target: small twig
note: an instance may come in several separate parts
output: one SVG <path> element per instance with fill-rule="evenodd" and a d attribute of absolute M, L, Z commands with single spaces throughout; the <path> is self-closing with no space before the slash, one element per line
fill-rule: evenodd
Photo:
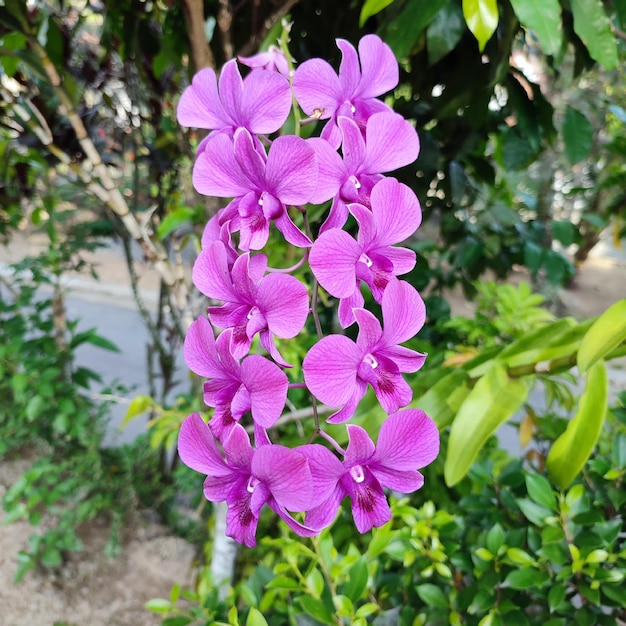
<path fill-rule="evenodd" d="M 282 5 L 277 8 L 263 23 L 261 27 L 238 52 L 236 56 L 248 56 L 257 51 L 259 46 L 267 36 L 276 23 L 280 21 L 291 9 L 291 8 L 297 4 L 299 0 L 285 0 Z"/>
<path fill-rule="evenodd" d="M 222 46 L 225 60 L 231 60 L 234 56 L 234 46 L 233 46 L 231 30 L 233 18 L 229 0 L 219 0 L 219 7 L 217 20 L 217 24 L 221 34 Z"/>

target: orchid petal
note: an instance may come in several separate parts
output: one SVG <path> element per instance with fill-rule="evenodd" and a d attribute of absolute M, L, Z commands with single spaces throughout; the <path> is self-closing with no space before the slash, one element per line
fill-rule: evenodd
<path fill-rule="evenodd" d="M 215 341 L 213 330 L 208 320 L 204 317 L 200 317 L 190 325 L 185 338 L 183 348 L 183 353 L 185 361 L 190 370 L 202 377 L 207 378 L 224 377 L 224 371 L 219 360 L 218 354 L 216 350 Z"/>
<path fill-rule="evenodd" d="M 356 465 L 366 465 L 375 452 L 375 446 L 365 429 L 358 425 L 350 424 L 346 427 L 348 432 L 349 442 L 344 459 L 344 463 L 348 468 Z"/>
<path fill-rule="evenodd" d="M 278 445 L 269 445 L 256 449 L 252 461 L 252 474 L 267 486 L 278 504 L 291 511 L 304 511 L 310 504 L 313 491 L 312 478 L 307 459 L 295 450 Z"/>
<path fill-rule="evenodd" d="M 330 525 L 336 516 L 342 501 L 347 494 L 341 483 L 338 483 L 329 498 L 308 511 L 305 518 L 305 524 L 309 527 L 320 530 Z"/>
<path fill-rule="evenodd" d="M 328 216 L 320 228 L 319 233 L 320 235 L 333 228 L 341 229 L 345 224 L 349 215 L 346 203 L 342 200 L 340 196 L 336 195 L 333 199 Z"/>
<path fill-rule="evenodd" d="M 364 354 L 375 350 L 379 341 L 384 334 L 379 321 L 370 311 L 362 308 L 352 310 L 360 330 L 357 339 L 357 344 Z"/>
<path fill-rule="evenodd" d="M 219 86 L 220 98 L 223 106 L 230 118 L 239 122 L 243 121 L 242 117 L 241 107 L 240 107 L 243 94 L 243 81 L 235 59 L 232 59 L 224 64 L 221 70 L 219 80 Z"/>
<path fill-rule="evenodd" d="M 419 201 L 411 189 L 393 178 L 384 178 L 373 187 L 370 198 L 377 234 L 376 245 L 383 246 L 400 243 L 415 233 L 421 222 L 421 211 Z"/>
<path fill-rule="evenodd" d="M 375 35 L 366 35 L 360 39 L 358 46 L 362 77 L 354 96 L 363 99 L 375 98 L 393 89 L 398 84 L 399 78 L 398 64 L 391 48 Z"/>
<path fill-rule="evenodd" d="M 355 319 L 353 311 L 356 308 L 362 308 L 364 304 L 364 299 L 360 289 L 360 281 L 357 281 L 356 288 L 353 294 L 347 298 L 340 299 L 338 310 L 338 318 L 342 328 L 346 328 L 354 323 Z"/>
<path fill-rule="evenodd" d="M 401 275 L 409 272 L 415 267 L 416 261 L 416 255 L 415 251 L 404 247 L 386 246 L 385 247 L 377 249 L 378 253 L 384 256 L 392 263 L 393 269 L 393 273 L 396 275 Z"/>
<path fill-rule="evenodd" d="M 357 483 L 349 474 L 344 475 L 342 483 L 352 501 L 352 512 L 356 528 L 361 533 L 368 532 L 373 527 L 380 527 L 391 519 L 391 511 L 381 486 L 371 472 L 365 468 L 362 482 Z"/>
<path fill-rule="evenodd" d="M 255 536 L 258 524 L 258 518 L 253 515 L 250 506 L 250 494 L 245 491 L 245 485 L 247 480 L 242 477 L 234 489 L 235 495 L 228 497 L 228 508 L 226 520 L 226 535 L 232 538 L 237 542 L 251 548 L 256 546 L 256 540 Z"/>
<path fill-rule="evenodd" d="M 265 174 L 267 185 L 267 191 L 271 192 L 282 202 L 289 205 L 302 205 L 308 202 L 316 191 L 318 171 L 314 148 L 303 139 L 295 136 L 281 136 L 274 140 L 269 150 Z"/>
<path fill-rule="evenodd" d="M 328 417 L 326 421 L 331 424 L 339 424 L 348 421 L 354 414 L 361 400 L 364 396 L 367 390 L 367 383 L 366 383 L 357 377 L 354 390 L 351 396 L 342 408 Z"/>
<path fill-rule="evenodd" d="M 439 452 L 440 438 L 436 423 L 422 411 L 415 409 L 406 409 L 389 416 L 383 423 L 378 437 L 377 448 L 374 460 L 376 465 L 399 471 L 417 470 L 431 463 L 437 456 Z"/>
<path fill-rule="evenodd" d="M 273 72 L 257 71 L 249 74 L 244 80 L 244 86 L 241 103 L 241 111 L 246 127 L 252 134 L 270 134 L 281 128 L 288 116 L 291 109 L 292 99 L 289 82 L 281 75 Z"/>
<path fill-rule="evenodd" d="M 205 195 L 230 198 L 242 196 L 254 189 L 247 177 L 245 176 L 235 158 L 232 141 L 225 134 L 218 134 L 211 138 L 202 154 L 197 157 L 193 170 L 192 176 L 194 188 L 200 193 Z"/>
<path fill-rule="evenodd" d="M 228 438 L 223 443 L 223 447 L 228 465 L 236 469 L 241 473 L 252 474 L 252 464 L 255 451 L 251 446 L 249 437 L 244 427 L 240 424 L 236 424 Z"/>
<path fill-rule="evenodd" d="M 241 169 L 244 175 L 250 182 L 249 188 L 259 191 L 264 190 L 265 176 L 265 154 L 261 155 L 256 149 L 254 143 L 253 138 L 249 131 L 244 128 L 240 128 L 235 133 L 233 143 L 233 147 L 235 158 Z"/>
<path fill-rule="evenodd" d="M 313 488 L 312 503 L 318 503 L 326 501 L 332 494 L 340 478 L 346 470 L 344 466 L 334 454 L 324 446 L 317 444 L 309 444 L 294 448 L 308 460 L 313 482 Z"/>
<path fill-rule="evenodd" d="M 309 313 L 309 301 L 307 287 L 293 276 L 281 274 L 269 274 L 261 283 L 258 289 L 256 300 L 257 305 L 264 315 L 267 322 L 267 326 L 272 333 L 279 337 L 287 339 L 295 337 L 303 328 Z"/>
<path fill-rule="evenodd" d="M 319 530 L 307 526 L 302 524 L 293 518 L 284 507 L 282 507 L 276 502 L 271 500 L 268 504 L 272 510 L 276 512 L 291 530 L 301 537 L 311 537 L 319 534 Z"/>
<path fill-rule="evenodd" d="M 318 172 L 317 187 L 315 192 L 311 197 L 309 201 L 313 204 L 322 204 L 337 194 L 338 190 L 349 175 L 341 156 L 333 148 L 329 143 L 322 139 L 317 137 L 308 139 L 307 142 L 314 149 L 318 166 Z"/>
<path fill-rule="evenodd" d="M 194 264 L 192 272 L 192 281 L 199 291 L 208 297 L 225 301 L 230 301 L 237 300 L 233 288 L 228 267 L 226 248 L 221 241 L 216 241 L 200 252 Z"/>
<path fill-rule="evenodd" d="M 181 459 L 188 467 L 206 475 L 225 477 L 229 476 L 232 472 L 225 462 L 207 425 L 198 413 L 193 413 L 185 419 L 180 428 L 178 440 L 178 452 Z"/>
<path fill-rule="evenodd" d="M 395 362 L 398 367 L 400 372 L 409 373 L 417 372 L 423 365 L 427 356 L 426 354 L 420 353 L 401 346 L 392 346 L 384 348 L 380 352 L 381 354 Z"/>
<path fill-rule="evenodd" d="M 342 335 L 329 335 L 321 340 L 310 349 L 303 362 L 303 368 L 305 381 L 308 388 L 320 401 L 331 406 L 336 407 L 345 404 L 354 393 L 356 385 L 356 374 L 358 366 L 362 358 L 362 353 L 353 341 Z"/>
<path fill-rule="evenodd" d="M 361 73 L 359 64 L 359 60 L 356 49 L 348 41 L 341 39 L 337 39 L 336 44 L 342 53 L 342 59 L 339 70 L 339 80 L 341 84 L 344 97 L 350 97 L 357 87 L 361 78 Z"/>
<path fill-rule="evenodd" d="M 341 130 L 343 138 L 342 145 L 342 150 L 345 167 L 350 174 L 358 175 L 362 170 L 362 164 L 366 156 L 366 144 L 360 129 L 354 121 L 346 117 L 342 116 L 338 118 L 337 123 Z"/>
<path fill-rule="evenodd" d="M 293 88 L 298 102 L 307 115 L 316 115 L 321 119 L 326 119 L 332 116 L 342 95 L 342 87 L 338 76 L 333 69 L 327 62 L 320 59 L 311 59 L 300 65 L 295 72 L 293 79 Z"/>
<path fill-rule="evenodd" d="M 180 124 L 187 127 L 209 129 L 219 129 L 232 124 L 232 120 L 229 119 L 221 103 L 217 87 L 217 80 L 214 70 L 210 68 L 204 68 L 194 75 L 191 85 L 185 89 L 179 101 L 177 109 L 177 117 Z"/>
<path fill-rule="evenodd" d="M 382 312 L 384 328 L 384 341 L 386 346 L 398 345 L 414 337 L 424 324 L 426 315 L 424 302 L 415 288 L 405 281 L 390 281 L 386 288 L 382 300 Z"/>
<path fill-rule="evenodd" d="M 284 372 L 272 362 L 258 355 L 250 355 L 241 362 L 241 377 L 243 383 L 250 394 L 251 411 L 254 421 L 265 428 L 270 428 L 281 415 L 286 401 L 288 385 L 288 379 Z"/>
<path fill-rule="evenodd" d="M 369 469 L 383 487 L 405 494 L 414 492 L 422 487 L 424 483 L 424 476 L 416 470 L 410 471 L 402 471 L 390 469 L 389 468 L 370 464 Z"/>
<path fill-rule="evenodd" d="M 363 159 L 362 171 L 371 174 L 376 174 L 393 171 L 399 168 L 413 163 L 418 158 L 420 143 L 415 127 L 400 114 L 385 112 L 380 112 L 373 115 L 368 119 L 366 129 L 366 155 Z"/>
<path fill-rule="evenodd" d="M 321 286 L 333 296 L 339 298 L 346 298 L 352 295 L 355 290 L 356 272 L 355 268 L 362 251 L 361 246 L 347 233 L 340 229 L 331 229 L 320 235 L 311 248 L 309 259 L 310 267 Z"/>
<path fill-rule="evenodd" d="M 309 248 L 312 244 L 312 243 L 308 236 L 303 233 L 294 223 L 286 210 L 279 217 L 274 220 L 276 226 L 284 236 L 286 241 L 299 248 Z"/>

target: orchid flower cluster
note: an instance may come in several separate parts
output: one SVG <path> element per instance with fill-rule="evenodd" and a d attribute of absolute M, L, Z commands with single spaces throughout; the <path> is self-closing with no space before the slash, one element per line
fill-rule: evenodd
<path fill-rule="evenodd" d="M 212 68 L 199 71 L 181 97 L 177 116 L 182 125 L 210 130 L 198 147 L 192 182 L 199 193 L 231 200 L 207 223 L 192 274 L 194 284 L 213 304 L 188 328 L 183 353 L 190 369 L 204 379 L 204 402 L 215 410 L 208 424 L 196 412 L 183 421 L 178 448 L 182 462 L 205 475 L 204 494 L 209 501 L 228 503 L 227 534 L 247 546 L 253 546 L 261 509 L 266 504 L 299 536 L 313 536 L 332 523 L 344 498 L 349 495 L 356 528 L 363 533 L 392 519 L 384 488 L 407 494 L 421 488 L 424 479 L 418 470 L 435 460 L 440 438 L 435 423 L 421 410 L 404 408 L 412 401 L 412 390 L 401 375 L 418 371 L 426 356 L 401 345 L 417 334 L 425 320 L 425 306 L 416 289 L 398 278 L 415 267 L 416 253 L 398 245 L 413 234 L 421 222 L 420 204 L 411 189 L 387 174 L 416 160 L 420 144 L 414 127 L 378 98 L 398 84 L 398 65 L 389 47 L 373 34 L 361 38 L 357 50 L 345 40 L 336 41 L 343 55 L 338 75 L 323 59 L 307 60 L 293 72 L 290 58 L 277 48 L 240 62 L 252 68 L 243 79 L 236 59 L 225 64 L 218 79 Z M 290 388 L 304 388 L 310 392 L 316 429 L 308 442 L 292 449 L 271 441 L 269 432 L 283 413 Z M 353 423 L 346 424 L 348 443 L 345 450 L 320 426 L 317 401 L 333 409 L 328 424 L 350 423 L 369 384 L 387 415 L 375 444 L 365 429 Z M 303 381 L 290 382 L 286 372 L 291 366 L 281 353 L 279 340 L 296 339 L 312 315 L 319 338 L 302 361 Z M 263 250 L 273 228 L 277 229 L 288 243 L 301 251 L 302 260 L 291 268 L 270 268 Z M 338 321 L 342 328 L 358 325 L 356 342 L 344 334 L 323 335 L 317 309 L 320 288 L 338 300 Z M 294 97 L 310 122 L 325 121 L 319 137 L 307 138 L 279 133 L 291 113 Z M 330 211 L 315 238 L 308 220 L 312 206 L 330 202 Z M 382 308 L 382 322 L 365 307 L 364 287 Z M 309 287 L 293 274 L 308 264 L 315 281 Z M 344 229 L 351 215 L 357 235 Z M 318 437 L 331 446 L 312 442 Z"/>

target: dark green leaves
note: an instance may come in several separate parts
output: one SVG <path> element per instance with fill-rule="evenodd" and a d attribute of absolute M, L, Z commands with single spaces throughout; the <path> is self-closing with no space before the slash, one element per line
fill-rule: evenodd
<path fill-rule="evenodd" d="M 574 17 L 574 30 L 586 46 L 591 57 L 606 69 L 611 70 L 616 68 L 618 63 L 617 44 L 616 40 L 612 33 L 610 22 L 606 14 L 601 0 L 571 0 L 571 7 Z"/>
<path fill-rule="evenodd" d="M 546 55 L 555 55 L 561 47 L 562 40 L 561 9 L 558 0 L 512 0 L 511 3 L 516 15 L 523 26 L 535 33 Z"/>
<path fill-rule="evenodd" d="M 593 140 L 593 130 L 589 121 L 584 115 L 572 107 L 568 106 L 563 120 L 562 132 L 566 156 L 572 164 L 577 163 L 587 157 L 592 146 Z"/>

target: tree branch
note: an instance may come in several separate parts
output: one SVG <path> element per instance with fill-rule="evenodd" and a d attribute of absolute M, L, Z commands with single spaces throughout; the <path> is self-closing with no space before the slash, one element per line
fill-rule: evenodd
<path fill-rule="evenodd" d="M 272 14 L 265 19 L 261 27 L 237 53 L 237 56 L 247 56 L 256 52 L 263 41 L 276 23 L 280 21 L 291 9 L 291 8 L 297 4 L 299 0 L 284 0 L 283 4 L 276 9 Z"/>
<path fill-rule="evenodd" d="M 183 0 L 183 11 L 187 27 L 191 50 L 192 62 L 195 73 L 203 68 L 208 67 L 215 68 L 215 58 L 206 38 L 203 0 Z"/>

